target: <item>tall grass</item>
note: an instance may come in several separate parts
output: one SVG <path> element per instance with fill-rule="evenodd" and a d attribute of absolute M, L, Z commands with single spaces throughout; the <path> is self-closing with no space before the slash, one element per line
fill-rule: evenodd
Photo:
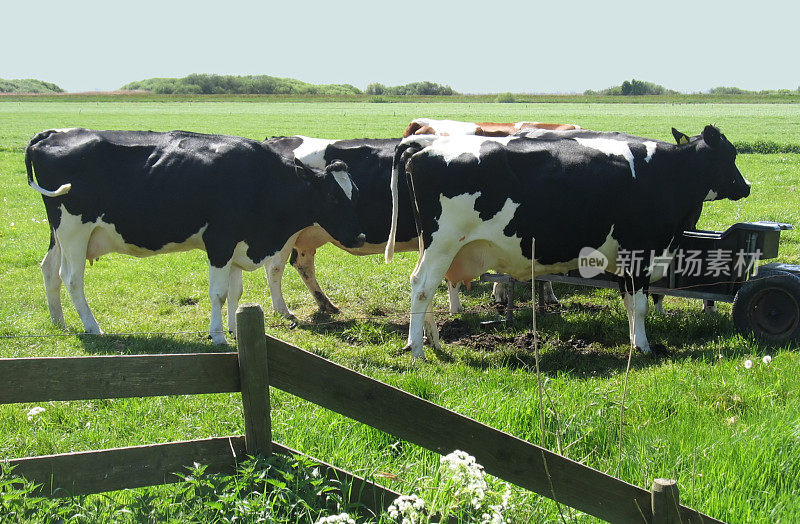
<path fill-rule="evenodd" d="M 0 102 L 0 297 L 0 357 L 212 351 L 205 334 L 210 309 L 205 255 L 193 252 L 143 259 L 109 254 L 87 270 L 87 297 L 103 328 L 116 336 L 84 336 L 78 317 L 64 293 L 68 334 L 50 324 L 38 264 L 48 245 L 48 228 L 39 196 L 27 187 L 22 153 L 28 139 L 43 128 L 76 126 L 231 133 L 256 138 L 297 133 L 325 137 L 398 136 L 412 118 L 422 116 L 482 121 L 552 120 L 670 140 L 670 126 L 692 135 L 715 121 L 734 143 L 769 141 L 791 148 L 800 143 L 796 125 L 800 110 L 796 105 L 499 104 L 241 103 Z M 409 276 L 416 262 L 416 253 L 399 253 L 390 266 L 377 257 L 353 257 L 327 245 L 317 255 L 318 280 L 344 313 L 332 318 L 315 314 L 315 303 L 292 268 L 285 271 L 284 288 L 288 304 L 302 320 L 295 330 L 278 317 L 267 314 L 267 332 L 521 438 L 538 443 L 544 430 L 545 446 L 601 470 L 615 473 L 619 459 L 620 400 L 628 359 L 627 319 L 617 292 L 555 286 L 563 306 L 536 314 L 545 417 L 542 425 L 534 358 L 526 338 L 532 319 L 527 295 L 520 299 L 514 330 L 482 327 L 480 322 L 497 318 L 486 287 L 476 286 L 464 294 L 465 313 L 456 318 L 464 324 L 466 336 L 443 340 L 454 362 L 419 365 L 395 351 L 403 345 L 408 322 Z M 725 303 L 718 314 L 701 315 L 698 302 L 667 298 L 667 315 L 647 317 L 650 342 L 664 345 L 668 356 L 656 358 L 632 354 L 625 403 L 620 477 L 647 488 L 655 477 L 677 478 L 683 502 L 715 517 L 735 521 L 800 521 L 800 397 L 800 357 L 795 349 L 760 347 L 736 335 Z M 44 412 L 29 421 L 26 415 L 34 405 L 0 406 L 0 457 L 18 457 L 243 433 L 240 399 L 235 394 L 186 397 L 43 403 Z M 390 487 L 407 494 L 436 471 L 440 460 L 436 455 L 276 390 L 272 395 L 274 439 L 356 473 L 375 474 Z M 744 201 L 707 203 L 700 226 L 719 229 L 737 221 L 768 219 L 800 224 L 800 155 L 789 152 L 740 155 L 737 164 L 753 185 L 752 195 Z M 542 497 L 524 493 L 516 509 L 519 521 L 561 521 L 557 506 Z M 245 274 L 245 300 L 269 305 L 264 273 Z M 781 237 L 781 261 L 800 264 L 800 233 L 791 230 Z M 433 300 L 440 324 L 449 321 L 444 292 Z M 592 520 L 565 510 L 565 520 Z M 741 365 L 747 358 L 757 363 L 750 370 Z M 767 365 L 760 360 L 768 352 L 773 360 Z M 124 493 L 110 496 L 128 502 Z"/>

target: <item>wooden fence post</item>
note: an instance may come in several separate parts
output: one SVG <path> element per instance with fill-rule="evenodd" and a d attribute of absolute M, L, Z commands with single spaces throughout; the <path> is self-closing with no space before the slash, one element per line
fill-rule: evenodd
<path fill-rule="evenodd" d="M 513 279 L 509 279 L 506 283 L 507 297 L 507 301 L 505 314 L 506 318 L 506 324 L 509 328 L 513 327 L 514 311 L 515 289 L 515 283 Z"/>
<path fill-rule="evenodd" d="M 679 495 L 679 490 L 675 480 L 656 478 L 653 483 L 651 493 L 652 520 L 653 524 L 676 524 L 681 522 Z"/>
<path fill-rule="evenodd" d="M 243 304 L 238 307 L 236 314 L 238 347 L 239 369 L 245 425 L 246 454 L 268 456 L 272 454 L 272 444 L 269 387 L 269 377 L 267 363 L 267 353 L 263 310 L 258 304 Z"/>

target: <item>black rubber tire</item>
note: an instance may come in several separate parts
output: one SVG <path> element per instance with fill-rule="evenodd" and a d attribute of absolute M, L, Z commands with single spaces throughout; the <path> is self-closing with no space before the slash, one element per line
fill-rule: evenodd
<path fill-rule="evenodd" d="M 760 272 L 760 273 L 741 287 L 734 298 L 732 317 L 736 329 L 744 336 L 766 344 L 775 346 L 800 344 L 800 278 L 788 272 Z"/>

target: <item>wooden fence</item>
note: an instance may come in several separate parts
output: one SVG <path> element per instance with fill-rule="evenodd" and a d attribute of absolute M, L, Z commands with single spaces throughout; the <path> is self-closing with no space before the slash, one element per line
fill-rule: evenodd
<path fill-rule="evenodd" d="M 230 392 L 242 392 L 246 435 L 10 460 L 17 473 L 43 486 L 45 493 L 91 493 L 179 481 L 174 473 L 195 462 L 208 464 L 207 472 L 231 472 L 244 454 L 297 453 L 270 440 L 269 385 L 443 455 L 460 448 L 474 456 L 488 473 L 609 522 L 671 522 L 712 523 L 721 522 L 680 504 L 677 485 L 672 480 L 656 479 L 650 492 L 341 366 L 264 334 L 264 317 L 259 305 L 242 305 L 237 314 L 239 353 L 0 359 L 0 374 L 8 385 L 0 391 L 0 404 L 6 403 Z M 324 463 L 326 473 L 350 486 L 350 495 L 375 512 L 381 512 L 399 493 Z"/>

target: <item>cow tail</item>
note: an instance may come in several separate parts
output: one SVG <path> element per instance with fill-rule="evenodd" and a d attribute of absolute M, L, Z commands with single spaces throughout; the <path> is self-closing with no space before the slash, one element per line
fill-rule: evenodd
<path fill-rule="evenodd" d="M 45 190 L 36 183 L 34 179 L 34 170 L 31 158 L 31 150 L 37 143 L 51 135 L 51 134 L 56 131 L 51 130 L 39 133 L 32 138 L 27 147 L 25 153 L 25 162 L 27 173 L 28 183 L 30 187 L 45 196 L 50 197 L 57 197 L 67 193 L 71 188 L 71 184 L 69 183 L 64 184 L 54 191 Z"/>
<path fill-rule="evenodd" d="M 400 158 L 404 149 L 400 143 L 396 148 L 392 166 L 392 171 L 390 183 L 390 187 L 392 202 L 392 211 L 390 225 L 390 231 L 385 250 L 385 262 L 388 263 L 392 261 L 394 252 L 397 229 L 399 207 L 398 196 L 398 184 L 400 164 Z"/>

